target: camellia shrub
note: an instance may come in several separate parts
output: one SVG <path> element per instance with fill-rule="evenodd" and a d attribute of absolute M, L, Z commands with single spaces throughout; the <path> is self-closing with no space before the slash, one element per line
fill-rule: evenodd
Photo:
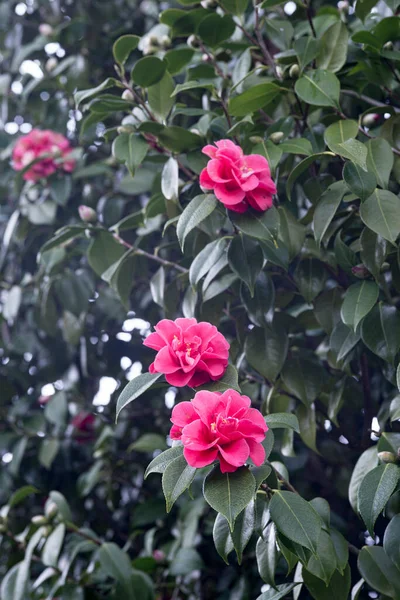
<path fill-rule="evenodd" d="M 0 600 L 54 599 L 177 600 L 333 600 L 400 599 L 400 254 L 400 138 L 400 20 L 397 0 L 328 3 L 315 1 L 181 0 L 177 3 L 117 2 L 2 3 L 5 72 L 0 81 L 6 123 L 2 138 L 1 351 L 0 589 Z"/>

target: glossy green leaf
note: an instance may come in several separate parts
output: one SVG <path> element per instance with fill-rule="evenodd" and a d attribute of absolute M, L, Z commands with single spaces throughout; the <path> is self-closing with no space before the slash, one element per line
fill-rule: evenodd
<path fill-rule="evenodd" d="M 265 420 L 267 424 L 270 429 L 281 428 L 287 428 L 300 433 L 299 423 L 297 418 L 295 415 L 288 413 L 272 413 L 265 416 Z"/>
<path fill-rule="evenodd" d="M 312 402 L 316 399 L 320 392 L 324 382 L 325 372 L 323 368 L 319 363 L 313 362 L 307 358 L 299 357 L 294 357 L 286 360 L 281 376 L 287 388 L 303 402 L 306 406 L 310 406 Z"/>
<path fill-rule="evenodd" d="M 333 574 L 328 586 L 322 581 L 306 569 L 303 568 L 302 575 L 304 583 L 314 600 L 330 600 L 334 597 L 343 598 L 343 599 L 348 598 L 351 586 L 351 575 L 350 568 L 348 565 L 343 574 L 336 570 Z"/>
<path fill-rule="evenodd" d="M 318 514 L 307 501 L 297 494 L 286 491 L 275 491 L 269 505 L 271 518 L 280 532 L 288 538 L 316 554 L 318 539 L 321 532 L 322 522 Z"/>
<path fill-rule="evenodd" d="M 301 294 L 308 303 L 312 302 L 323 289 L 326 281 L 326 272 L 322 263 L 316 259 L 310 258 L 306 258 L 299 262 L 294 275 L 294 278 Z"/>
<path fill-rule="evenodd" d="M 170 73 L 166 72 L 165 73 L 161 80 L 148 88 L 148 93 L 147 93 L 149 105 L 156 117 L 163 121 L 166 119 L 174 105 L 174 101 L 172 97 L 171 98 L 175 85 Z"/>
<path fill-rule="evenodd" d="M 243 467 L 238 469 L 232 473 L 221 473 L 219 466 L 217 466 L 205 477 L 203 490 L 204 498 L 213 509 L 225 516 L 232 531 L 238 516 L 253 499 L 255 492 L 255 479 L 247 467 Z"/>
<path fill-rule="evenodd" d="M 162 487 L 166 502 L 166 509 L 168 513 L 176 501 L 183 492 L 191 485 L 196 473 L 196 468 L 189 465 L 183 455 L 176 458 L 167 465 L 162 477 Z"/>
<path fill-rule="evenodd" d="M 247 546 L 253 534 L 255 525 L 255 505 L 253 499 L 240 514 L 237 518 L 233 529 L 231 533 L 234 548 L 236 552 L 239 564 L 242 564 L 243 553 Z"/>
<path fill-rule="evenodd" d="M 123 408 L 124 408 L 150 388 L 161 376 L 161 373 L 144 373 L 137 376 L 128 383 L 118 398 L 116 408 L 116 420 L 118 417 Z"/>
<path fill-rule="evenodd" d="M 383 545 L 385 552 L 398 569 L 400 570 L 400 546 L 399 542 L 400 538 L 400 514 L 396 514 L 391 520 L 385 531 L 383 542 Z"/>
<path fill-rule="evenodd" d="M 357 196 L 363 201 L 367 199 L 375 190 L 377 183 L 374 173 L 370 171 L 366 172 L 357 164 L 350 162 L 346 162 L 343 172 L 343 177 L 350 191 Z M 368 154 L 367 156 L 367 169 L 368 167 Z"/>
<path fill-rule="evenodd" d="M 263 581 L 275 587 L 275 573 L 277 566 L 279 555 L 276 540 L 277 537 L 275 523 L 270 523 L 265 530 L 262 537 L 259 537 L 256 547 L 256 557 L 258 570 Z"/>
<path fill-rule="evenodd" d="M 177 458 L 182 455 L 183 450 L 183 446 L 175 446 L 163 452 L 155 457 L 148 466 L 145 472 L 144 478 L 146 478 L 152 473 L 164 473 L 165 470 L 170 463 Z"/>
<path fill-rule="evenodd" d="M 320 244 L 328 228 L 332 221 L 346 191 L 346 187 L 344 181 L 338 181 L 333 184 L 323 193 L 318 202 L 315 210 L 313 219 L 314 235 L 318 244 Z"/>
<path fill-rule="evenodd" d="M 230 217 L 235 226 L 242 232 L 247 235 L 262 241 L 276 241 L 279 228 L 279 214 L 276 208 L 272 206 L 272 208 L 263 213 L 253 211 L 249 211 L 245 213 L 230 212 Z"/>
<path fill-rule="evenodd" d="M 246 236 L 238 235 L 233 238 L 230 244 L 228 251 L 228 259 L 229 265 L 232 270 L 249 288 L 251 295 L 254 295 L 254 286 L 257 277 L 262 268 L 264 262 L 262 250 L 258 244 Z"/>
<path fill-rule="evenodd" d="M 231 16 L 225 15 L 221 17 L 218 13 L 214 13 L 206 16 L 199 24 L 197 32 L 199 36 L 205 44 L 210 46 L 213 48 L 217 46 L 225 40 L 231 37 L 235 30 L 235 23 Z"/>
<path fill-rule="evenodd" d="M 364 280 L 364 281 L 351 285 L 346 292 L 344 298 L 341 311 L 341 316 L 344 323 L 355 330 L 360 322 L 373 308 L 378 298 L 379 292 L 378 286 L 373 282 Z"/>
<path fill-rule="evenodd" d="M 276 589 L 271 589 L 257 597 L 257 600 L 281 600 L 287 597 L 290 592 L 294 590 L 298 584 L 296 583 L 289 584 L 281 584 L 276 587 Z"/>
<path fill-rule="evenodd" d="M 241 117 L 252 113 L 260 109 L 265 107 L 277 97 L 282 91 L 278 85 L 269 82 L 255 85 L 242 93 L 230 99 L 228 108 L 230 116 Z"/>
<path fill-rule="evenodd" d="M 228 560 L 228 556 L 234 549 L 233 542 L 231 537 L 231 533 L 228 521 L 222 514 L 218 513 L 214 523 L 213 532 L 213 539 L 215 547 L 218 553 L 227 565 L 229 564 Z"/>
<path fill-rule="evenodd" d="M 58 563 L 58 560 L 64 540 L 65 534 L 65 525 L 61 522 L 51 533 L 47 539 L 42 551 L 41 558 L 42 561 L 45 566 L 49 566 L 56 567 Z"/>
<path fill-rule="evenodd" d="M 374 536 L 374 525 L 379 515 L 384 509 L 390 497 L 396 488 L 400 475 L 400 469 L 395 465 L 390 463 L 378 466 L 365 475 L 358 490 L 358 509 L 363 520 L 371 536 Z"/>
<path fill-rule="evenodd" d="M 371 546 L 362 548 L 358 557 L 358 569 L 362 576 L 372 588 L 394 600 L 400 596 L 400 571 L 387 555 L 382 547 L 378 546 Z"/>
<path fill-rule="evenodd" d="M 379 302 L 364 319 L 361 329 L 361 334 L 363 341 L 370 350 L 385 360 L 393 364 L 396 355 L 400 347 L 400 314 L 397 309 L 393 306 Z"/>
<path fill-rule="evenodd" d="M 179 218 L 177 226 L 177 234 L 182 250 L 184 250 L 185 241 L 188 234 L 215 210 L 217 204 L 217 200 L 213 194 L 202 194 L 195 197 L 187 206 Z"/>
<path fill-rule="evenodd" d="M 394 243 L 400 232 L 400 213 L 399 209 L 400 203 L 400 199 L 391 192 L 384 190 L 376 189 L 374 193 L 360 206 L 360 215 L 362 220 L 370 229 L 390 242 Z"/>
<path fill-rule="evenodd" d="M 145 56 L 137 61 L 132 69 L 131 76 L 134 83 L 142 87 L 147 88 L 159 82 L 163 77 L 167 68 L 167 63 L 154 56 Z"/>
<path fill-rule="evenodd" d="M 317 160 L 327 159 L 330 157 L 334 156 L 334 154 L 330 152 L 320 152 L 304 159 L 292 170 L 288 178 L 286 185 L 286 194 L 289 200 L 291 200 L 292 189 L 296 180 Z"/>
<path fill-rule="evenodd" d="M 321 39 L 319 50 L 316 60 L 316 64 L 319 69 L 324 69 L 333 73 L 335 73 L 341 69 L 346 62 L 348 41 L 349 36 L 347 27 L 342 21 L 338 21 L 326 30 Z"/>
<path fill-rule="evenodd" d="M 388 142 L 382 138 L 376 138 L 368 141 L 366 145 L 367 147 L 367 167 L 369 172 L 375 175 L 378 185 L 387 190 L 389 183 L 389 179 L 394 163 L 394 156 L 391 148 Z"/>
<path fill-rule="evenodd" d="M 136 35 L 128 34 L 129 35 L 124 35 L 117 39 L 113 46 L 113 53 L 115 61 L 122 66 L 124 65 L 132 51 L 136 49 L 140 41 L 140 37 Z"/>
<path fill-rule="evenodd" d="M 296 81 L 295 88 L 296 94 L 305 102 L 311 105 L 325 107 L 327 106 L 338 107 L 339 102 L 340 82 L 334 74 L 322 69 L 309 72 Z"/>

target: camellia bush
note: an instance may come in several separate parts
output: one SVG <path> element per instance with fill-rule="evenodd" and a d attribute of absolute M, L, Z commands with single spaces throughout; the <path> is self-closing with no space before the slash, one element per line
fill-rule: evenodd
<path fill-rule="evenodd" d="M 0 600 L 299 600 L 400 600 L 400 255 L 397 241 L 400 233 L 400 0 L 346 2 L 219 0 L 164 2 L 34 1 L 0 3 L 2 52 L 1 213 L 0 415 Z"/>

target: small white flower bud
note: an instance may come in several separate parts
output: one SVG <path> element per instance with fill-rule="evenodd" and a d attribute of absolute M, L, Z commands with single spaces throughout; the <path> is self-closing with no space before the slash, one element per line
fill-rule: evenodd
<path fill-rule="evenodd" d="M 50 25 L 46 23 L 43 23 L 39 25 L 39 33 L 44 36 L 47 37 L 49 37 L 53 35 L 54 31 L 51 25 Z"/>
<path fill-rule="evenodd" d="M 126 89 L 125 89 L 122 94 L 121 96 L 123 100 L 129 101 L 133 101 L 134 99 L 133 93 L 130 90 Z"/>
<path fill-rule="evenodd" d="M 57 66 L 58 65 L 58 61 L 55 57 L 51 57 L 46 61 L 45 65 L 45 69 L 49 72 L 52 72 Z"/>
<path fill-rule="evenodd" d="M 78 208 L 79 215 L 82 221 L 87 222 L 93 222 L 97 221 L 97 215 L 95 210 L 85 205 L 80 205 Z"/>

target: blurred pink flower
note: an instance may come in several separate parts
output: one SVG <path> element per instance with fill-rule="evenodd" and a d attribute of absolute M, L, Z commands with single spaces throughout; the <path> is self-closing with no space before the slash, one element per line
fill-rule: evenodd
<path fill-rule="evenodd" d="M 19 138 L 14 147 L 12 156 L 13 166 L 15 170 L 19 171 L 25 168 L 34 161 L 39 160 L 34 164 L 24 173 L 23 178 L 28 181 L 37 181 L 38 179 L 48 177 L 59 169 L 70 172 L 75 168 L 75 159 L 67 160 L 72 150 L 69 141 L 62 134 L 49 130 L 32 129 L 30 133 Z"/>
<path fill-rule="evenodd" d="M 208 145 L 203 148 L 202 152 L 211 158 L 200 174 L 200 185 L 207 190 L 213 190 L 216 197 L 223 203 L 225 207 L 233 211 L 243 213 L 250 207 L 261 212 L 267 210 L 273 206 L 273 196 L 276 192 L 276 187 L 271 178 L 269 165 L 266 158 L 258 154 L 244 155 L 241 147 L 228 140 L 221 140 L 212 145 Z"/>
<path fill-rule="evenodd" d="M 170 384 L 178 387 L 187 386 L 196 387 L 212 380 L 220 379 L 224 374 L 228 364 L 229 344 L 223 335 L 218 331 L 216 327 L 207 322 L 198 322 L 193 318 L 179 318 L 174 321 L 165 319 L 160 321 L 155 327 L 155 333 L 150 334 L 145 340 L 144 345 L 158 351 L 155 360 L 149 367 L 150 373 L 163 373 Z"/>
<path fill-rule="evenodd" d="M 184 456 L 189 465 L 198 468 L 206 466 L 219 459 L 221 472 L 233 472 L 239 467 L 244 465 L 250 457 L 256 466 L 263 464 L 265 457 L 265 450 L 262 443 L 268 428 L 260 411 L 250 407 L 251 402 L 249 398 L 229 388 L 224 394 L 205 391 L 199 391 L 191 402 L 182 402 L 175 406 L 172 412 L 171 420 L 173 424 L 170 434 L 171 438 L 182 442 L 184 447 Z"/>

